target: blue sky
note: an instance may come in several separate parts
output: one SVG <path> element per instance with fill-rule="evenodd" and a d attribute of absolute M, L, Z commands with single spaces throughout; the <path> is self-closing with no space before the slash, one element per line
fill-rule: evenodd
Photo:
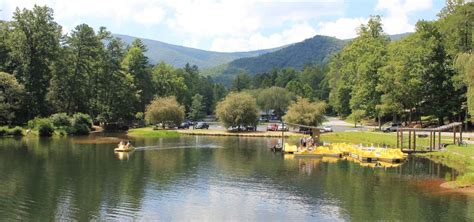
<path fill-rule="evenodd" d="M 88 24 L 95 28 L 106 26 L 110 32 L 152 39 L 174 44 L 215 51 L 245 51 L 276 47 L 300 41 L 318 34 L 332 36 L 344 39 L 355 37 L 357 27 L 366 22 L 370 15 L 381 15 L 385 31 L 389 34 L 395 34 L 414 31 L 414 26 L 419 19 L 430 20 L 436 19 L 436 15 L 445 4 L 445 0 L 318 0 L 282 1 L 266 0 L 260 1 L 242 0 L 238 1 L 188 0 L 84 0 L 71 1 L 67 0 L 0 0 L 0 19 L 10 20 L 15 7 L 30 8 L 35 4 L 48 6 L 54 9 L 56 21 L 63 26 L 63 32 L 68 33 L 77 25 L 84 23 Z"/>

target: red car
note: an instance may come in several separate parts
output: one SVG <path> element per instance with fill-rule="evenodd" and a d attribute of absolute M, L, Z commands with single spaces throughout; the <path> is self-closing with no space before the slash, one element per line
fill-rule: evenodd
<path fill-rule="evenodd" d="M 268 124 L 267 129 L 267 131 L 277 131 L 278 129 L 278 124 Z"/>

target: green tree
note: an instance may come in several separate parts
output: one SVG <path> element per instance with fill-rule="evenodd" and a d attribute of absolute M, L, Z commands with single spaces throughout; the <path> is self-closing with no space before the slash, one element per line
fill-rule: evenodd
<path fill-rule="evenodd" d="M 338 115 L 343 117 L 347 116 L 351 113 L 349 101 L 350 101 L 351 85 L 351 75 L 345 72 L 342 72 L 342 68 L 343 68 L 345 64 L 343 60 L 347 60 L 342 52 L 333 56 L 329 63 L 329 69 L 327 74 L 328 84 L 331 90 L 330 89 L 328 100 L 329 104 L 332 108 Z"/>
<path fill-rule="evenodd" d="M 0 123 L 5 124 L 11 124 L 14 119 L 15 119 L 16 113 L 20 107 L 24 92 L 24 88 L 16 79 L 13 75 L 4 72 L 0 72 Z"/>
<path fill-rule="evenodd" d="M 316 102 L 310 102 L 309 99 L 299 97 L 296 102 L 290 105 L 286 114 L 283 118 L 285 122 L 294 124 L 298 124 L 310 126 L 317 126 L 321 124 L 325 119 L 324 115 L 327 106 L 325 102 L 320 101 Z"/>
<path fill-rule="evenodd" d="M 356 47 L 356 78 L 354 78 L 354 85 L 352 89 L 350 104 L 352 110 L 361 109 L 366 110 L 367 115 L 372 116 L 377 116 L 375 108 L 380 102 L 381 93 L 376 90 L 376 88 L 379 84 L 380 75 L 379 70 L 386 62 L 387 46 L 389 42 L 388 36 L 384 33 L 383 33 L 381 21 L 379 16 L 374 16 L 369 20 L 367 26 L 362 26 L 359 31 L 359 36 L 351 45 L 351 47 Z"/>
<path fill-rule="evenodd" d="M 1 21 L 0 22 L 0 71 L 4 71 L 5 72 L 10 73 L 14 70 L 11 70 L 10 63 L 10 59 L 9 55 L 10 53 L 9 38 L 10 30 L 11 26 L 9 22 Z"/>
<path fill-rule="evenodd" d="M 321 100 L 327 100 L 329 95 L 329 91 L 328 82 L 326 76 L 327 71 L 324 66 L 320 65 L 308 65 L 298 75 L 299 79 L 304 85 L 307 89 L 311 89 L 312 91 L 310 95 L 313 95 L 316 99 Z M 306 97 L 309 98 L 311 97 Z"/>
<path fill-rule="evenodd" d="M 249 89 L 252 88 L 252 78 L 247 73 L 243 72 L 241 72 L 235 76 L 232 86 L 232 89 L 238 92 L 239 92 L 245 89 Z"/>
<path fill-rule="evenodd" d="M 75 27 L 75 28 L 72 32 L 71 37 L 67 38 L 67 43 L 70 48 L 72 63 L 71 69 L 72 73 L 69 74 L 65 84 L 69 86 L 69 90 L 63 93 L 68 93 L 64 102 L 66 106 L 66 111 L 70 114 L 77 112 L 90 112 L 91 104 L 91 98 L 96 96 L 91 93 L 97 84 L 98 72 L 99 64 L 97 60 L 101 52 L 103 46 L 99 39 L 96 35 L 92 27 L 85 24 L 82 24 Z"/>
<path fill-rule="evenodd" d="M 26 101 L 23 103 L 27 106 L 23 110 L 28 111 L 26 115 L 30 118 L 39 115 L 45 115 L 49 112 L 49 107 L 45 100 L 51 76 L 51 65 L 56 60 L 60 46 L 59 42 L 61 35 L 61 28 L 53 19 L 53 9 L 46 7 L 42 7 L 35 5 L 32 10 L 24 9 L 23 10 L 17 9 L 13 15 L 12 28 L 9 39 L 9 43 L 11 51 L 11 57 L 15 66 L 14 73 L 19 82 L 25 85 Z"/>
<path fill-rule="evenodd" d="M 180 124 L 184 119 L 185 114 L 184 107 L 179 104 L 174 96 L 168 97 L 157 97 L 146 107 L 145 116 L 146 121 L 151 124 L 162 123 L 160 124 L 171 126 L 176 126 Z"/>
<path fill-rule="evenodd" d="M 190 119 L 195 121 L 201 119 L 205 117 L 205 107 L 203 101 L 203 96 L 199 95 L 201 94 L 196 94 L 196 95 L 192 97 L 192 102 L 191 109 L 189 115 L 189 117 Z"/>
<path fill-rule="evenodd" d="M 348 120 L 349 119 L 354 122 L 354 125 L 355 129 L 357 127 L 357 123 L 359 123 L 366 115 L 366 111 L 364 110 L 353 110 L 351 114 L 348 116 Z"/>
<path fill-rule="evenodd" d="M 437 22 L 439 29 L 439 31 L 443 34 L 444 42 L 446 46 L 446 50 L 449 55 L 455 56 L 459 53 L 466 53 L 471 52 L 474 46 L 473 38 L 474 20 L 474 2 L 469 2 L 465 0 L 448 0 L 446 5 L 441 11 L 438 15 L 439 19 Z"/>
<path fill-rule="evenodd" d="M 424 57 L 421 64 L 424 68 L 422 74 L 423 83 L 422 88 L 424 100 L 423 104 L 423 109 L 429 114 L 436 116 L 439 120 L 439 124 L 443 124 L 444 120 L 444 117 L 451 117 L 461 106 L 461 92 L 457 91 L 454 86 L 452 81 L 454 73 L 453 69 L 449 64 L 450 59 L 446 52 L 443 42 L 442 36 L 434 22 L 419 21 L 416 26 L 416 36 L 418 43 L 418 45 L 423 52 Z"/>
<path fill-rule="evenodd" d="M 183 98 L 179 96 L 183 94 L 188 89 L 185 83 L 184 75 L 178 75 L 183 70 L 175 70 L 172 66 L 167 64 L 163 62 L 160 62 L 153 68 L 152 75 L 153 84 L 155 88 L 154 92 L 155 91 L 158 96 L 171 96 L 173 95 L 178 97 L 178 101 L 183 101 Z"/>
<path fill-rule="evenodd" d="M 455 62 L 455 66 L 458 72 L 462 74 L 463 79 L 464 83 L 467 87 L 467 93 L 466 95 L 467 99 L 468 111 L 472 116 L 474 113 L 474 55 L 470 53 L 463 53 L 458 56 Z"/>
<path fill-rule="evenodd" d="M 377 110 L 379 117 L 384 115 L 391 114 L 395 116 L 404 112 L 404 110 L 410 110 L 410 121 L 412 110 L 419 110 L 421 107 L 421 103 L 426 100 L 423 96 L 424 74 L 426 67 L 426 51 L 421 47 L 419 38 L 415 34 L 390 44 L 388 50 L 388 61 L 386 65 L 380 69 L 380 81 L 377 90 L 383 94 L 382 98 Z"/>
<path fill-rule="evenodd" d="M 270 110 L 274 110 L 275 114 L 279 117 L 283 115 L 291 101 L 293 100 L 293 96 L 287 89 L 279 87 L 274 86 L 269 88 L 264 89 L 258 94 L 257 98 L 257 102 L 261 110 L 265 111 L 268 115 Z"/>
<path fill-rule="evenodd" d="M 130 47 L 125 54 L 121 65 L 124 70 L 132 75 L 134 79 L 135 84 L 139 90 L 139 97 L 138 104 L 136 104 L 136 108 L 140 111 L 145 109 L 146 104 L 150 102 L 153 97 L 153 90 L 151 74 L 151 68 L 149 65 L 148 59 L 145 55 L 146 50 L 147 52 L 146 46 L 142 43 L 140 39 L 135 39 L 132 43 Z"/>
<path fill-rule="evenodd" d="M 219 120 L 223 123 L 226 128 L 232 127 L 236 127 L 247 126 L 252 126 L 256 125 L 258 117 L 258 110 L 255 98 L 248 93 L 244 92 L 237 93 L 233 92 L 226 96 L 224 100 L 218 103 L 216 109 L 216 115 Z"/>
<path fill-rule="evenodd" d="M 101 68 L 103 71 L 100 76 L 99 83 L 98 99 L 98 115 L 100 120 L 104 122 L 115 122 L 119 120 L 126 120 L 133 119 L 135 113 L 137 112 L 134 104 L 137 104 L 139 95 L 137 87 L 134 83 L 134 77 L 129 73 L 122 70 L 121 64 L 124 54 L 124 44 L 120 39 L 112 38 L 108 43 L 104 53 Z"/>

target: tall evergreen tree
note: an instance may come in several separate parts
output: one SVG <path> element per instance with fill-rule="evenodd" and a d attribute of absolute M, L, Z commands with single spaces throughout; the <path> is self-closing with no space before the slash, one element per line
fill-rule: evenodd
<path fill-rule="evenodd" d="M 11 57 L 15 66 L 13 73 L 21 84 L 25 85 L 26 101 L 23 103 L 27 106 L 23 108 L 28 119 L 38 115 L 46 115 L 49 111 L 49 107 L 46 101 L 46 96 L 51 76 L 51 67 L 53 63 L 57 58 L 60 46 L 61 28 L 53 19 L 53 10 L 45 6 L 43 7 L 35 5 L 32 10 L 25 9 L 21 10 L 17 8 L 13 15 L 12 28 L 9 39 L 9 43 L 11 50 Z"/>

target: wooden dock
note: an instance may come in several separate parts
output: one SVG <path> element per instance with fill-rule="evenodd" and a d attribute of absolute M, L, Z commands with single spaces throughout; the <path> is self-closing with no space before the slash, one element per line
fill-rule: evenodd
<path fill-rule="evenodd" d="M 442 132 L 452 129 L 453 135 L 453 144 L 462 144 L 463 137 L 462 136 L 462 122 L 454 122 L 449 124 L 434 128 L 401 128 L 397 129 L 397 145 L 401 150 L 402 152 L 411 154 L 412 153 L 423 153 L 442 150 L 446 144 L 441 143 Z M 429 146 L 424 149 L 416 150 L 416 136 L 417 132 L 423 132 L 429 134 Z M 406 138 L 408 141 L 408 145 L 407 143 L 405 147 L 405 142 Z M 459 137 L 457 137 L 457 132 L 459 132 Z M 408 136 L 407 138 L 404 136 Z"/>

